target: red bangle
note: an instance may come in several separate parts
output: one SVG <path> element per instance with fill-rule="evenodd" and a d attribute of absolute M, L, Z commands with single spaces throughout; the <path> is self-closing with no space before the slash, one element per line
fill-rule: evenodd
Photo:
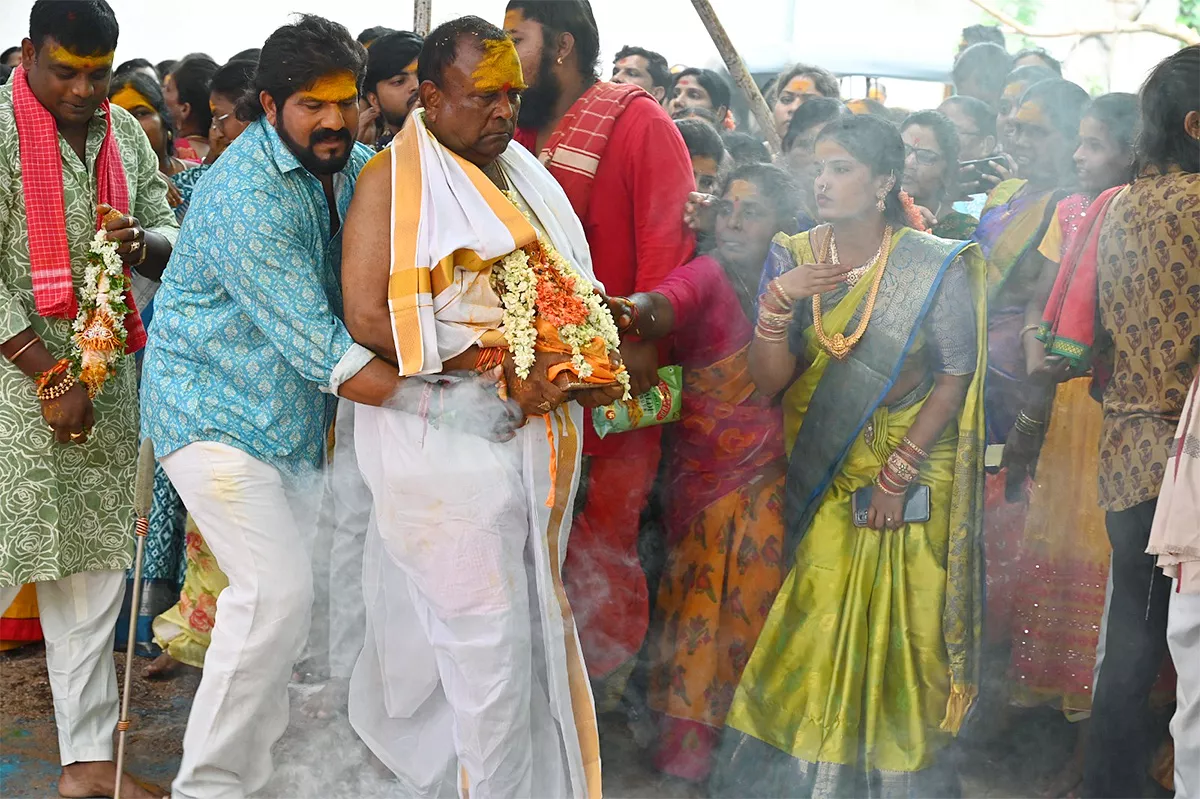
<path fill-rule="evenodd" d="M 475 365 L 474 370 L 480 374 L 488 372 L 500 365 L 503 361 L 505 350 L 499 347 L 485 347 L 480 349 Z"/>
<path fill-rule="evenodd" d="M 36 375 L 35 378 L 36 387 L 39 392 L 43 391 L 55 377 L 60 376 L 65 374 L 72 364 L 71 360 L 67 358 L 62 358 L 52 368 Z"/>

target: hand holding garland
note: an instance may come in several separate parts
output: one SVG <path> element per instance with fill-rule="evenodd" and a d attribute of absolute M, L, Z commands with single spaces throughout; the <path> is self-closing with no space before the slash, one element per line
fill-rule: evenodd
<path fill-rule="evenodd" d="M 160 280 L 172 250 L 170 242 L 162 235 L 143 229 L 138 219 L 129 215 L 124 215 L 107 205 L 101 204 L 96 207 L 99 217 L 104 220 L 103 227 L 107 234 L 107 240 L 119 243 L 117 251 L 125 265 L 134 269 L 141 275 L 152 280 Z"/>
<path fill-rule="evenodd" d="M 85 444 L 95 422 L 94 407 L 85 387 L 78 382 L 71 369 L 71 361 L 64 359 L 56 362 L 32 328 L 28 328 L 0 345 L 0 353 L 31 379 L 30 389 L 39 397 L 43 419 L 51 429 L 57 442 L 61 444 Z"/>

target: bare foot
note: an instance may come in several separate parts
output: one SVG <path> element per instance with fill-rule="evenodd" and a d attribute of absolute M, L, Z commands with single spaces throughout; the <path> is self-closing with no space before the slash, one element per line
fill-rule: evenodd
<path fill-rule="evenodd" d="M 324 720 L 347 714 L 349 684 L 348 680 L 337 678 L 332 678 L 302 706 L 302 712 L 308 717 Z"/>
<path fill-rule="evenodd" d="M 116 764 L 112 761 L 78 762 L 64 767 L 58 785 L 59 796 L 71 799 L 83 799 L 87 797 L 113 797 L 115 790 L 115 774 Z M 151 792 L 127 774 L 122 775 L 121 792 L 122 799 L 156 799 L 162 796 L 162 791 Z"/>
<path fill-rule="evenodd" d="M 157 679 L 166 680 L 177 676 L 183 664 L 173 658 L 165 652 L 164 652 L 147 666 L 144 672 L 144 676 L 148 679 Z"/>

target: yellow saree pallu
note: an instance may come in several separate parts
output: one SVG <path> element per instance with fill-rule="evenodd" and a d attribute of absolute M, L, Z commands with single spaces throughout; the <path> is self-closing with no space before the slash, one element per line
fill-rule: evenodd
<path fill-rule="evenodd" d="M 943 789 L 930 780 L 937 755 L 958 731 L 976 694 L 981 612 L 981 568 L 978 537 L 982 502 L 982 391 L 986 360 L 986 305 L 984 265 L 974 250 L 903 230 L 894 238 L 888 269 L 868 334 L 847 361 L 835 362 L 817 344 L 810 324 L 802 336 L 806 369 L 784 396 L 785 441 L 791 444 L 788 498 L 793 500 L 798 483 L 817 486 L 796 504 L 788 504 L 788 533 L 798 533 L 793 566 L 775 602 L 736 693 L 727 719 L 713 787 L 715 796 L 838 796 L 941 795 Z M 894 309 L 908 291 L 927 291 L 927 308 L 949 263 L 956 259 L 965 265 L 974 303 L 976 336 L 975 371 L 961 412 L 946 428 L 920 472 L 919 482 L 931 488 L 931 519 L 887 533 L 853 526 L 850 502 L 854 491 L 870 484 L 923 408 L 932 384 L 928 381 L 888 408 L 880 403 L 898 375 L 901 360 L 927 348 L 921 324 L 924 312 L 908 312 L 910 325 L 894 332 L 905 344 L 887 379 L 865 382 L 859 370 L 871 367 L 871 330 L 905 314 Z M 829 333 L 853 328 L 873 275 L 869 271 L 823 319 Z M 808 445 L 824 432 L 803 429 L 811 422 L 851 431 L 845 441 L 815 453 Z M 792 242 L 797 263 L 816 263 L 805 233 Z M 839 420 L 836 397 L 844 397 L 846 417 L 864 410 L 861 420 Z M 828 471 L 828 478 L 813 483 L 804 481 L 805 470 Z M 881 384 L 883 392 L 864 400 L 853 393 L 858 389 L 873 391 Z M 823 383 L 832 379 L 837 396 L 831 399 Z M 908 288 L 923 279 L 925 288 Z M 885 288 L 899 296 L 885 298 Z"/>

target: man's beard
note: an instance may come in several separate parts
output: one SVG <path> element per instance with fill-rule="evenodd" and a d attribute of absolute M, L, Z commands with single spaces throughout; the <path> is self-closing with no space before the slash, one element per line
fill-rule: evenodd
<path fill-rule="evenodd" d="M 331 175 L 340 172 L 347 164 L 353 151 L 353 137 L 347 128 L 336 130 L 321 128 L 312 132 L 308 146 L 304 147 L 294 140 L 283 126 L 282 114 L 277 119 L 275 127 L 281 139 L 305 169 L 317 176 Z M 345 155 L 333 158 L 324 158 L 315 154 L 314 146 L 326 142 L 340 142 L 345 144 Z"/>
<path fill-rule="evenodd" d="M 553 72 L 554 60 L 551 50 L 547 47 L 543 49 L 542 60 L 539 69 L 537 84 L 530 86 L 522 93 L 518 124 L 522 128 L 542 129 L 553 120 L 553 116 L 562 92 L 561 83 Z"/>
<path fill-rule="evenodd" d="M 412 107 L 410 104 L 403 112 L 398 113 L 392 113 L 381 107 L 381 115 L 387 125 L 391 130 L 397 132 L 403 128 Z"/>

